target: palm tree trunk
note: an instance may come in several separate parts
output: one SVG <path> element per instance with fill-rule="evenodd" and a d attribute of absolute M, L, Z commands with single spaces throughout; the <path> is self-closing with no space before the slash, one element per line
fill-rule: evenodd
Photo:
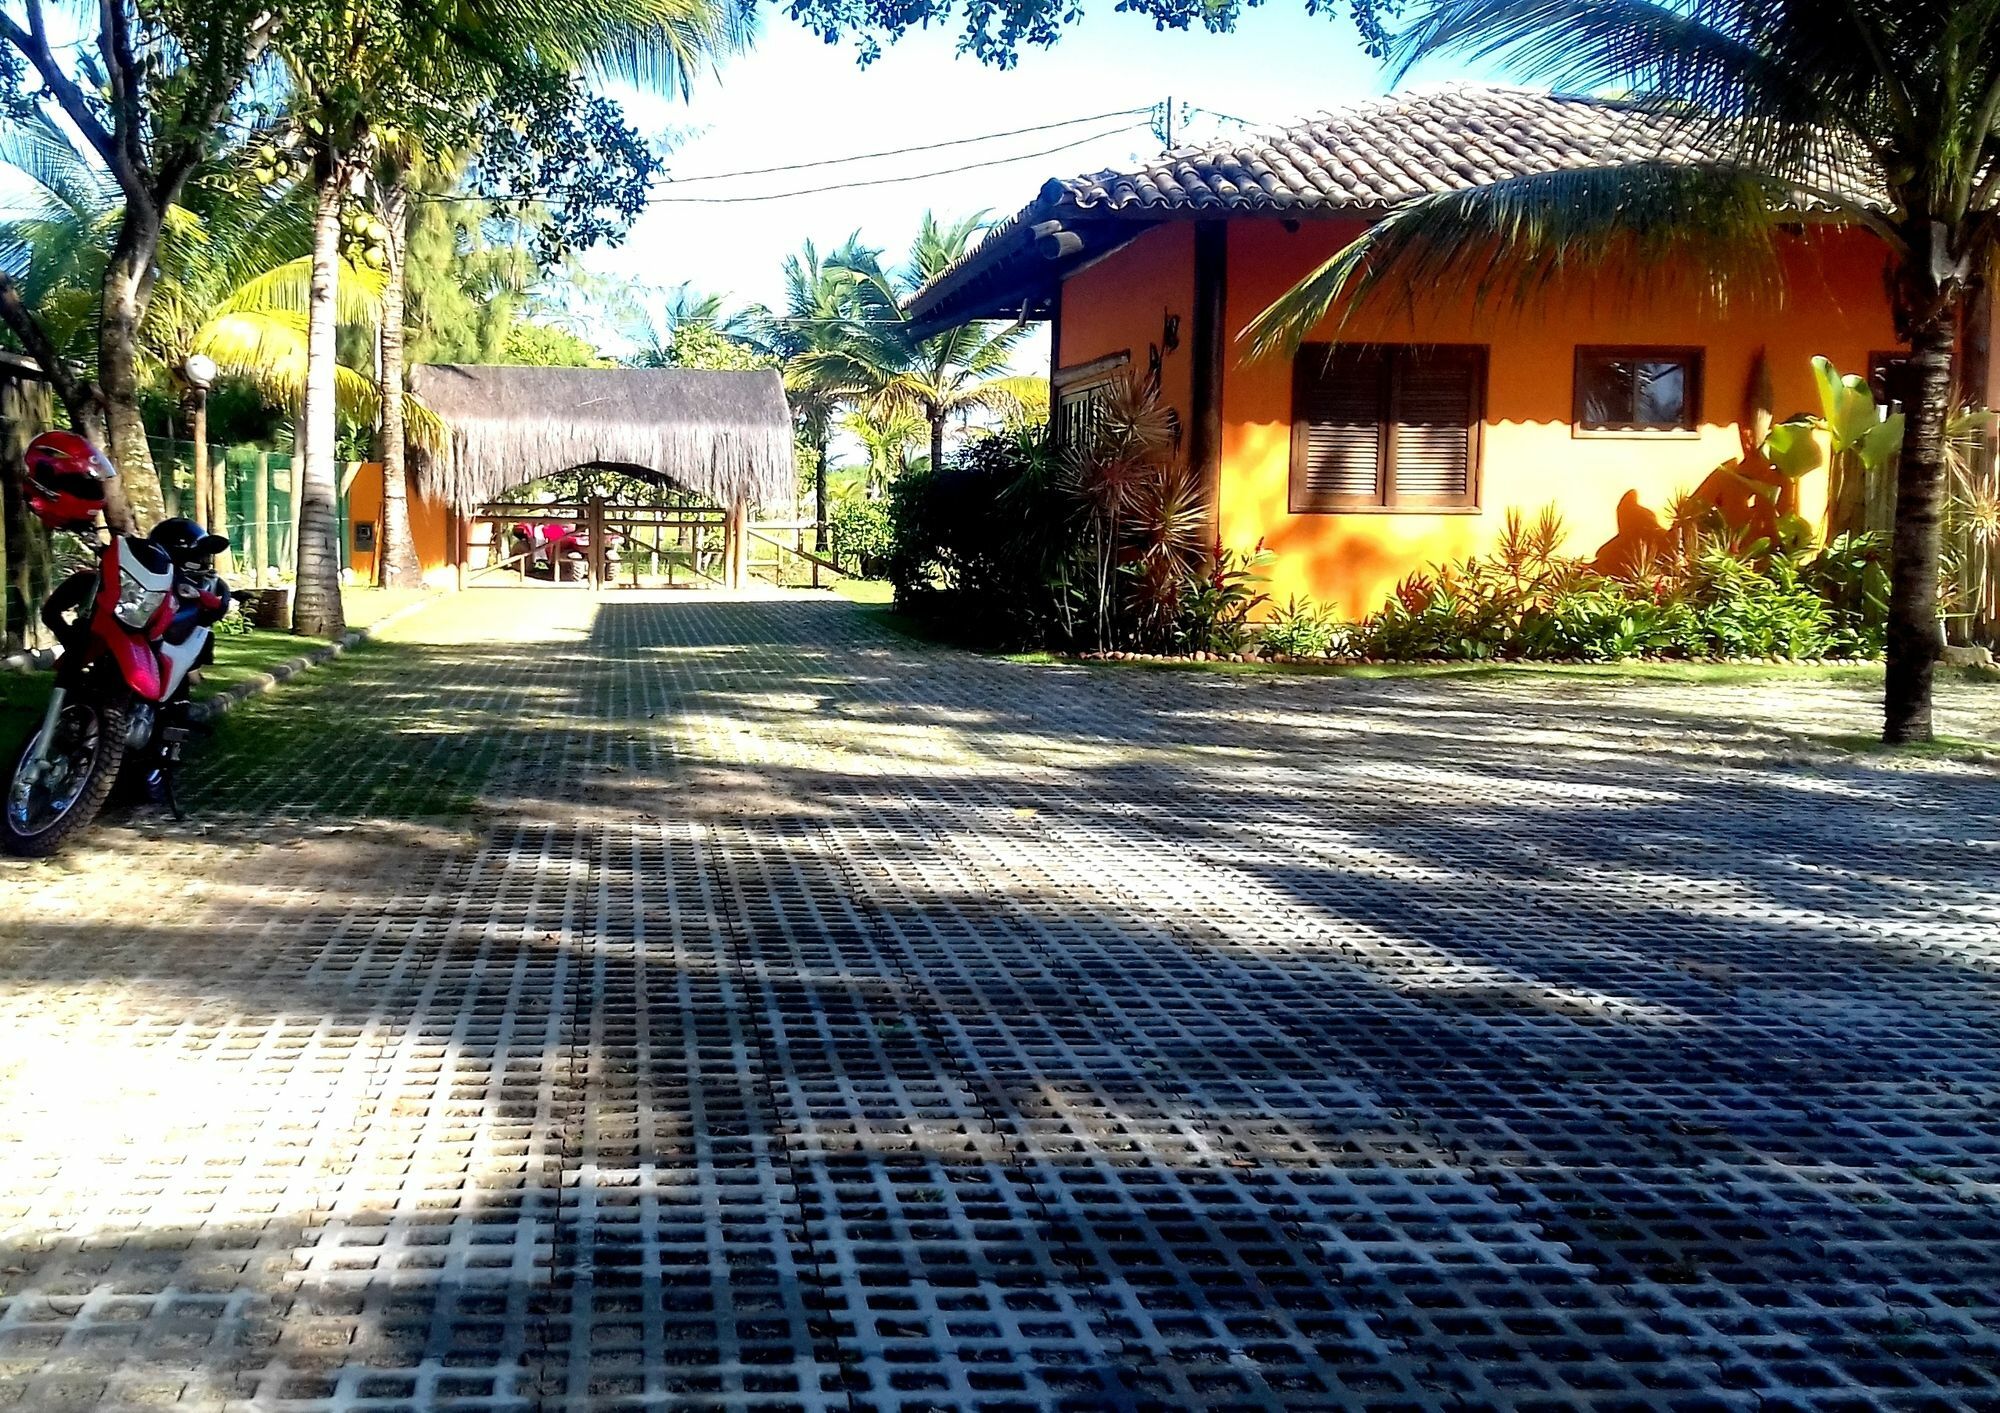
<path fill-rule="evenodd" d="M 383 505 L 377 552 L 382 585 L 392 586 L 417 582 L 420 572 L 411 537 L 407 494 L 406 447 L 403 407 L 405 352 L 404 304 L 407 273 L 406 246 L 409 202 L 406 171 L 399 164 L 390 170 L 380 192 L 379 215 L 387 231 L 387 266 L 380 321 L 380 388 L 381 410 L 376 453 L 383 469 Z"/>
<path fill-rule="evenodd" d="M 936 409 L 931 409 L 929 417 L 930 429 L 930 446 L 931 466 L 934 474 L 942 471 L 945 439 L 945 413 Z"/>
<path fill-rule="evenodd" d="M 108 452 L 119 468 L 123 502 L 129 509 L 129 528 L 143 530 L 164 517 L 164 499 L 151 455 L 139 406 L 138 340 L 140 326 L 151 291 L 153 259 L 162 233 L 159 215 L 137 203 L 127 203 L 103 278 L 100 329 L 99 374 L 107 409 Z"/>
<path fill-rule="evenodd" d="M 1906 431 L 1898 468 L 1887 631 L 1884 740 L 1892 745 L 1933 739 L 1932 702 L 1934 669 L 1940 654 L 1938 583 L 1941 541 L 1941 505 L 1946 474 L 1945 456 L 1953 386 L 1954 321 L 1948 311 L 1924 321 L 1912 334 Z"/>
<path fill-rule="evenodd" d="M 335 391 L 336 348 L 335 343 L 341 200 L 346 164 L 328 153 L 315 159 L 316 199 L 308 312 L 307 367 L 300 432 L 300 503 L 293 629 L 299 635 L 336 638 L 345 630 L 338 559 Z"/>

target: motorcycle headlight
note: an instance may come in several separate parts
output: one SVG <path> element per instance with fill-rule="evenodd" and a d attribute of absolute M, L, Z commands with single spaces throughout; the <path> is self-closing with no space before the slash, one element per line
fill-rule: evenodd
<path fill-rule="evenodd" d="M 167 597 L 167 590 L 150 588 L 137 584 L 126 584 L 114 605 L 114 615 L 124 626 L 136 630 L 146 628 Z"/>

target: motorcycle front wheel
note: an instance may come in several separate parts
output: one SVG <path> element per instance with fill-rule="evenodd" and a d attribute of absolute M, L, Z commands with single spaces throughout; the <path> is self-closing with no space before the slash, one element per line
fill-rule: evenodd
<path fill-rule="evenodd" d="M 7 780 L 4 814 L 0 814 L 0 848 L 19 857 L 45 857 L 56 853 L 94 820 L 116 783 L 125 750 L 128 725 L 125 712 L 87 699 L 67 701 L 58 717 L 53 740 L 39 767 L 34 763 L 42 728 L 38 725 L 13 756 Z"/>

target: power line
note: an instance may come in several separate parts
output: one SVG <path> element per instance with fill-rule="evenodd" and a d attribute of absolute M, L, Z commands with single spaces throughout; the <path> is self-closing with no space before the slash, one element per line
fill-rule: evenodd
<path fill-rule="evenodd" d="M 1011 164 L 1053 155 L 1147 125 L 1143 121 L 1123 123 L 1041 150 L 904 175 L 850 181 L 788 191 L 730 196 L 681 196 L 654 192 L 646 197 L 647 204 L 735 204 L 765 202 L 838 191 L 899 184 Z M 547 197 L 547 192 L 502 195 L 418 194 L 413 199 L 420 202 L 437 203 L 443 202 L 482 203 L 531 201 Z M 1011 133 L 993 133 L 980 138 L 957 139 L 953 145 L 1015 135 Z M 1153 108 L 1127 110 L 1104 116 L 1124 116 L 1130 113 L 1152 114 Z M 702 180 L 756 174 L 745 172 L 713 175 Z M 829 165 L 836 161 L 861 160 L 857 159 L 828 159 L 827 163 L 797 164 L 801 166 Z M 1081 119 L 1048 126 L 1068 126 Z M 1022 129 L 1025 133 L 1045 129 Z M 923 151 L 929 148 L 914 148 L 909 151 Z"/>
<path fill-rule="evenodd" d="M 942 169 L 891 177 L 852 181 L 790 191 L 723 197 L 652 195 L 647 198 L 648 204 L 733 204 L 766 202 L 840 191 L 899 184 L 1011 164 L 1052 155 L 1149 125 L 1142 122 L 1124 124 L 1087 135 L 1069 142 L 1038 151 Z"/>
<path fill-rule="evenodd" d="M 1213 109 L 1184 104 L 1184 111 L 1204 114 L 1227 122 L 1234 123 L 1246 128 L 1255 129 L 1269 126 L 1269 125 L 1245 119 Z"/>
<path fill-rule="evenodd" d="M 1150 106 L 1089 115 L 1016 129 L 853 155 L 738 171 L 668 178 L 675 185 L 781 173 L 852 163 L 890 156 L 904 155 L 984 142 L 1151 112 Z"/>

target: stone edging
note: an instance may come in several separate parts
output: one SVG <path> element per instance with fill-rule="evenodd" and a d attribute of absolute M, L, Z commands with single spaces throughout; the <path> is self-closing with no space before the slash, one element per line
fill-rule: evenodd
<path fill-rule="evenodd" d="M 194 719 L 204 721 L 216 719 L 250 697 L 264 693 L 305 671 L 337 657 L 350 648 L 368 640 L 373 633 L 429 605 L 443 595 L 433 593 L 389 614 L 366 628 L 349 630 L 338 640 L 325 643 L 194 704 Z M 52 668 L 56 657 L 55 649 L 41 648 L 10 654 L 0 661 L 0 670 L 24 673 Z"/>
<path fill-rule="evenodd" d="M 254 696 L 262 695 L 308 670 L 332 660 L 353 647 L 368 641 L 374 633 L 432 604 L 441 594 L 431 594 L 389 614 L 367 627 L 348 630 L 337 640 L 327 642 L 193 704 L 192 715 L 196 721 L 212 721 Z"/>

